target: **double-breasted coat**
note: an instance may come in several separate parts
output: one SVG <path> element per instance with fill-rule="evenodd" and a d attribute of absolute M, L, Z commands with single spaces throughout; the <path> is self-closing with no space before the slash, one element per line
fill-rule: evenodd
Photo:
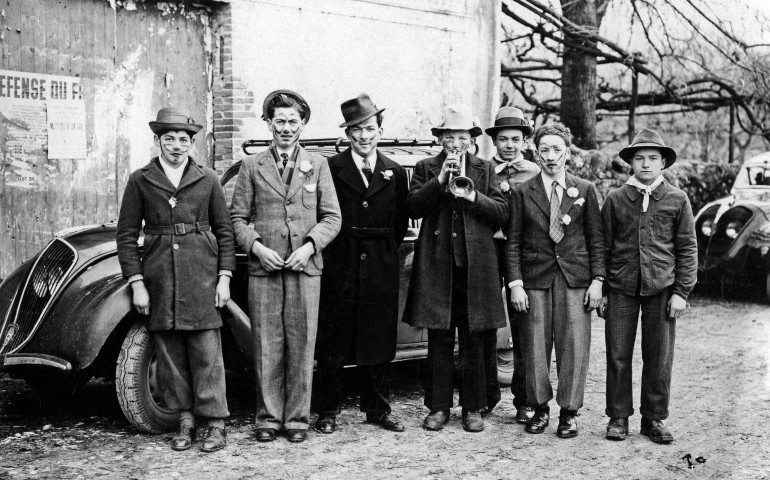
<path fill-rule="evenodd" d="M 233 231 L 225 197 L 215 170 L 196 164 L 191 157 L 179 185 L 176 189 L 161 168 L 159 157 L 155 157 L 144 167 L 133 172 L 129 177 L 121 205 L 116 237 L 119 260 L 124 278 L 142 274 L 150 296 L 150 317 L 148 327 L 151 331 L 168 330 L 200 330 L 218 328 L 223 324 L 215 305 L 216 287 L 219 270 L 235 271 L 235 252 Z M 174 224 L 186 224 L 184 235 L 179 227 L 175 233 L 145 234 L 142 253 L 137 244 L 143 221 L 146 227 L 169 227 L 173 230 Z M 208 227 L 190 228 L 196 223 L 206 222 Z"/>
<path fill-rule="evenodd" d="M 407 202 L 407 212 L 411 218 L 422 219 L 419 237 L 415 245 L 415 252 L 404 317 L 404 322 L 417 327 L 445 330 L 450 329 L 453 256 L 453 205 L 460 209 L 467 255 L 467 288 L 469 329 L 475 332 L 504 327 L 506 323 L 499 278 L 493 235 L 506 222 L 508 211 L 507 202 L 501 192 L 491 163 L 470 155 L 466 174 L 473 182 L 477 194 L 474 204 L 462 199 L 456 199 L 437 180 L 447 153 L 443 152 L 436 156 L 419 161 L 414 170 Z"/>
<path fill-rule="evenodd" d="M 405 169 L 378 151 L 377 158 L 370 185 L 366 187 L 349 149 L 328 160 L 342 214 L 342 228 L 339 235 L 323 252 L 325 268 L 322 278 L 318 352 L 321 356 L 330 349 L 343 354 L 347 360 L 362 365 L 387 363 L 394 358 L 396 349 L 399 299 L 399 261 L 398 250 L 407 230 L 406 199 L 408 191 L 408 181 Z"/>

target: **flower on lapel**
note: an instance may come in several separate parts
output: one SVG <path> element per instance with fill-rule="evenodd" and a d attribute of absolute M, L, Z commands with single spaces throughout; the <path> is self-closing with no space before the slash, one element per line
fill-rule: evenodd
<path fill-rule="evenodd" d="M 391 169 L 389 169 L 382 172 L 381 172 L 383 176 L 386 181 L 390 181 L 391 178 L 393 174 L 393 170 Z"/>
<path fill-rule="evenodd" d="M 304 173 L 306 174 L 310 172 L 313 168 L 312 164 L 307 160 L 304 160 L 300 163 L 299 168 L 300 172 Z"/>
<path fill-rule="evenodd" d="M 307 192 L 312 193 L 316 191 L 317 184 L 305 184 L 304 187 Z"/>
<path fill-rule="evenodd" d="M 562 223 L 563 221 L 564 225 L 568 225 L 570 224 L 572 220 L 570 216 L 571 215 L 565 214 L 562 218 Z"/>
<path fill-rule="evenodd" d="M 177 203 L 177 199 L 173 196 L 169 198 L 169 201 L 168 201 L 172 209 L 176 207 Z"/>
<path fill-rule="evenodd" d="M 506 181 L 502 181 L 500 184 L 500 188 L 503 193 L 505 193 L 509 191 L 510 189 L 510 184 Z"/>
<path fill-rule="evenodd" d="M 585 198 L 582 198 L 582 197 L 578 199 L 573 203 L 578 206 L 582 206 L 585 202 Z"/>
<path fill-rule="evenodd" d="M 574 187 L 571 187 L 567 189 L 567 193 L 568 197 L 572 198 L 576 198 L 577 197 L 579 193 L 578 189 Z"/>

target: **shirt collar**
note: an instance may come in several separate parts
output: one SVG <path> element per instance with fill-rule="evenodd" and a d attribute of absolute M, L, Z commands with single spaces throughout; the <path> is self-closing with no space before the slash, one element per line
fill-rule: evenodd
<path fill-rule="evenodd" d="M 550 190 L 552 186 L 553 180 L 546 176 L 545 172 L 541 170 L 540 174 L 543 182 L 546 187 Z M 563 172 L 560 177 L 556 178 L 555 180 L 562 188 L 562 189 L 566 190 L 566 172 Z"/>
<path fill-rule="evenodd" d="M 356 152 L 351 148 L 351 154 L 355 163 L 360 170 L 363 166 L 363 157 Z M 374 149 L 371 154 L 367 157 L 369 161 L 372 170 L 374 170 L 374 166 L 377 158 L 376 149 Z"/>

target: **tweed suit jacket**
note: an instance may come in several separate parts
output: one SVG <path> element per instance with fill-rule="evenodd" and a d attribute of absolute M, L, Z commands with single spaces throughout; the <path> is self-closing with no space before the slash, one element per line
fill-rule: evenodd
<path fill-rule="evenodd" d="M 307 240 L 312 239 L 316 250 L 303 272 L 309 275 L 320 275 L 323 267 L 322 251 L 339 233 L 341 226 L 341 214 L 333 182 L 326 159 L 297 146 L 298 152 L 290 185 L 287 191 L 270 150 L 244 158 L 237 180 L 230 210 L 236 240 L 243 250 L 249 254 L 248 270 L 250 275 L 266 276 L 272 274 L 263 268 L 260 261 L 251 251 L 254 242 L 259 241 L 286 259 L 291 252 L 301 247 Z M 303 172 L 303 165 L 312 167 L 309 171 Z"/>
<path fill-rule="evenodd" d="M 600 275 L 605 277 L 605 258 L 602 222 L 598 201 L 593 185 L 589 182 L 567 173 L 565 180 L 567 189 L 576 188 L 578 192 L 577 196 L 571 198 L 566 191 L 562 193 L 561 216 L 569 215 L 571 222 L 563 225 L 564 237 L 557 245 L 550 236 L 550 204 L 541 175 L 537 175 L 514 189 L 511 205 L 511 216 L 507 225 L 505 254 L 506 268 L 506 281 L 523 280 L 525 289 L 549 289 L 557 270 L 561 270 L 571 288 L 583 288 L 589 286 L 593 277 Z"/>

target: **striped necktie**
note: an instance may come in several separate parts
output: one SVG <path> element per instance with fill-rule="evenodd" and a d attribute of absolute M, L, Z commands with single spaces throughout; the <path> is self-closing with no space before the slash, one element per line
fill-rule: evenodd
<path fill-rule="evenodd" d="M 550 202 L 550 223 L 549 236 L 553 239 L 555 243 L 559 243 L 563 239 L 564 235 L 563 227 L 561 221 L 561 208 L 557 189 L 560 187 L 557 181 L 553 181 Z"/>

